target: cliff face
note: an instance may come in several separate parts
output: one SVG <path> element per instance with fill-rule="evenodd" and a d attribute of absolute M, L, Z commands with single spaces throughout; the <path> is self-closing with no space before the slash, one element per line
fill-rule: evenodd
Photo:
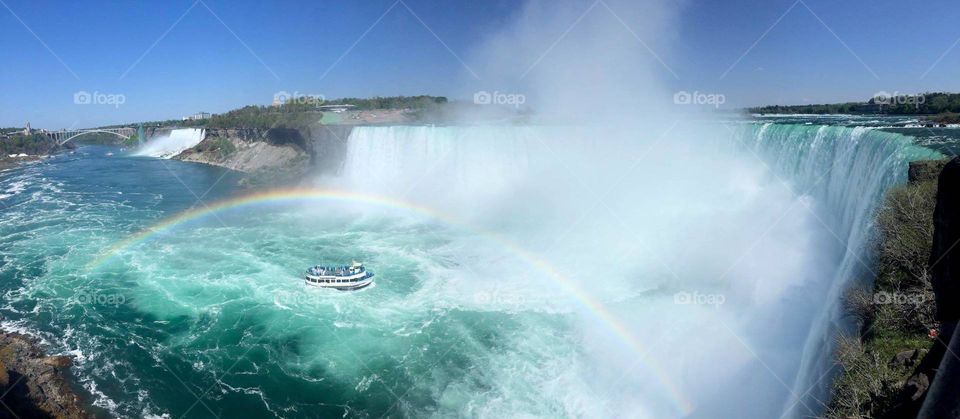
<path fill-rule="evenodd" d="M 960 157 L 948 162 L 943 160 L 910 163 L 908 183 L 891 190 L 876 220 L 880 234 L 877 269 L 878 274 L 871 289 L 854 290 L 848 298 L 852 313 L 860 322 L 860 336 L 840 336 L 838 364 L 843 370 L 834 385 L 833 398 L 825 415 L 831 418 L 872 417 L 888 419 L 911 418 L 960 418 L 960 398 L 955 396 L 960 386 L 960 345 L 957 328 L 960 317 L 960 205 Z"/>
<path fill-rule="evenodd" d="M 181 160 L 216 165 L 243 172 L 249 173 L 268 168 L 288 166 L 304 154 L 303 142 L 297 131 L 293 133 L 277 130 L 243 129 L 208 129 L 204 139 L 196 146 L 183 152 L 174 158 Z"/>
<path fill-rule="evenodd" d="M 934 231 L 929 263 L 931 282 L 935 296 L 937 320 L 941 322 L 940 331 L 932 347 L 910 380 L 927 384 L 925 397 L 917 417 L 928 418 L 960 418 L 960 398 L 956 397 L 960 385 L 960 359 L 957 354 L 960 349 L 960 338 L 957 334 L 957 326 L 960 319 L 960 276 L 960 251 L 957 247 L 960 243 L 960 157 L 950 160 L 939 174 L 937 185 L 936 206 L 933 217 Z"/>
<path fill-rule="evenodd" d="M 315 124 L 307 128 L 307 148 L 309 156 L 309 175 L 327 175 L 336 174 L 342 168 L 347 150 L 348 139 L 354 126 L 344 125 L 323 125 Z"/>
<path fill-rule="evenodd" d="M 938 321 L 956 323 L 960 318 L 960 269 L 960 250 L 954 249 L 960 242 L 960 158 L 955 158 L 944 167 L 939 176 L 936 208 L 933 216 L 934 228 L 933 244 L 929 261 L 932 285 L 936 295 L 937 317 Z"/>
<path fill-rule="evenodd" d="M 34 418 L 92 418 L 84 409 L 79 397 L 69 386 L 67 378 L 71 358 L 63 356 L 46 356 L 36 341 L 29 337 L 15 333 L 0 332 L 0 391 L 4 395 L 1 399 L 5 408 L 0 408 L 0 417 L 8 417 L 11 412 L 13 417 Z"/>
<path fill-rule="evenodd" d="M 313 176 L 336 173 L 342 165 L 346 150 L 347 139 L 352 131 L 352 126 L 313 124 L 302 128 L 240 129 L 207 129 L 203 141 L 173 158 L 180 160 L 215 165 L 246 173 L 243 184 L 250 187 L 287 185 L 296 184 L 302 180 Z"/>
<path fill-rule="evenodd" d="M 168 127 L 144 127 L 144 134 L 147 139 L 152 138 L 169 135 L 173 129 Z"/>
<path fill-rule="evenodd" d="M 910 163 L 909 183 L 891 188 L 878 212 L 875 223 L 878 233 L 876 263 L 872 270 L 877 274 L 873 281 L 849 292 L 846 303 L 848 312 L 857 323 L 859 334 L 838 336 L 837 362 L 841 370 L 833 385 L 832 399 L 824 416 L 830 418 L 870 417 L 877 418 L 898 418 L 915 417 L 926 395 L 945 347 L 937 340 L 938 332 L 942 337 L 948 327 L 935 314 L 935 295 L 929 260 L 935 237 L 934 216 L 938 201 L 938 176 L 947 161 L 937 160 Z"/>

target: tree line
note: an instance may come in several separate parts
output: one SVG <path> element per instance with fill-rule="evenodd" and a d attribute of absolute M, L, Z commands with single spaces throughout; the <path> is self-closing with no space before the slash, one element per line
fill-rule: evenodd
<path fill-rule="evenodd" d="M 194 120 L 172 120 L 144 122 L 144 127 L 186 127 L 209 128 L 256 128 L 267 129 L 277 127 L 298 127 L 308 125 L 321 119 L 323 105 L 352 105 L 354 110 L 395 109 L 408 109 L 414 113 L 432 110 L 448 103 L 448 98 L 439 96 L 417 95 L 419 96 L 400 96 L 361 98 L 342 98 L 326 101 L 321 98 L 309 97 L 289 98 L 285 103 L 278 105 L 249 105 L 220 114 L 213 115 L 210 119 Z M 105 128 L 128 127 L 133 125 L 126 124 L 110 126 Z"/>
<path fill-rule="evenodd" d="M 35 133 L 29 135 L 25 135 L 21 133 L 17 133 L 11 135 L 7 138 L 0 141 L 0 157 L 4 157 L 11 154 L 46 155 L 58 150 L 61 147 L 57 141 L 43 134 Z"/>
<path fill-rule="evenodd" d="M 763 114 L 787 114 L 792 113 L 815 114 L 877 114 L 900 115 L 928 115 L 953 114 L 960 113 L 960 93 L 935 92 L 912 95 L 878 95 L 864 102 L 850 102 L 830 104 L 790 105 L 776 105 L 748 108 L 748 112 Z"/>

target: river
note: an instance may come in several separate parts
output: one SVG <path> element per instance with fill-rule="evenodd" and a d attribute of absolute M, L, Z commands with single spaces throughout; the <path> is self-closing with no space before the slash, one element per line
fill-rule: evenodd
<path fill-rule="evenodd" d="M 238 175 L 220 168 L 128 154 L 111 147 L 91 146 L 0 174 L 0 279 L 2 326 L 42 338 L 54 352 L 75 355 L 74 373 L 98 410 L 120 417 L 276 417 L 571 416 L 704 417 L 754 414 L 799 416 L 820 410 L 831 335 L 839 328 L 838 305 L 847 282 L 864 272 L 872 213 L 887 188 L 903 180 L 908 160 L 938 156 L 900 135 L 859 128 L 766 123 L 736 126 L 733 141 L 682 134 L 690 140 L 605 143 L 603 130 L 496 127 L 371 127 L 354 129 L 339 174 L 309 181 L 309 186 L 252 193 L 237 189 Z M 377 274 L 375 287 L 347 293 L 305 287 L 303 269 L 317 263 L 347 263 L 361 260 Z"/>

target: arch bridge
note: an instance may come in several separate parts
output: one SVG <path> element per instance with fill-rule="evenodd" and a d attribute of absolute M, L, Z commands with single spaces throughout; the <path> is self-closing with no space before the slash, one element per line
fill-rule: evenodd
<path fill-rule="evenodd" d="M 132 128 L 111 128 L 107 129 L 95 129 L 65 130 L 49 132 L 46 134 L 57 141 L 60 146 L 72 140 L 83 135 L 93 133 L 103 133 L 115 135 L 126 140 L 131 138 L 137 131 Z"/>

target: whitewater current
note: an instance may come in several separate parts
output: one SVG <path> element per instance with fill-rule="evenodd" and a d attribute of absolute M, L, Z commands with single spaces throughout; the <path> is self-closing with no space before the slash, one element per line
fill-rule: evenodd
<path fill-rule="evenodd" d="M 310 182 L 314 194 L 292 191 L 238 205 L 214 205 L 238 196 L 237 175 L 222 169 L 169 160 L 123 155 L 111 148 L 91 146 L 0 175 L 0 281 L 2 326 L 42 338 L 54 352 L 75 355 L 74 373 L 98 409 L 117 417 L 329 417 L 710 417 L 807 415 L 823 409 L 831 336 L 840 327 L 839 299 L 847 283 L 868 274 L 872 214 L 886 189 L 904 179 L 907 161 L 939 155 L 911 144 L 909 137 L 862 128 L 776 124 L 740 124 L 730 127 L 678 128 L 678 140 L 581 127 L 358 127 L 352 131 L 341 171 Z M 307 265 L 361 260 L 377 274 L 376 286 L 348 294 L 305 287 L 301 275 Z M 203 212 L 208 206 L 220 209 L 168 223 L 161 222 L 185 211 Z"/>

